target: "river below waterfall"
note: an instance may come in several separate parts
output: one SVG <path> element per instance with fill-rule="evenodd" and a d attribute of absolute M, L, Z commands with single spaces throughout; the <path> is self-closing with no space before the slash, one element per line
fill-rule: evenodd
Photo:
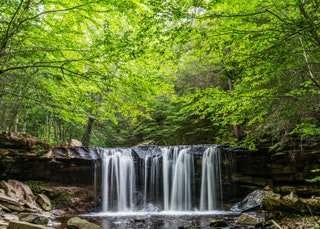
<path fill-rule="evenodd" d="M 156 212 L 158 213 L 147 212 L 107 213 L 97 213 L 82 215 L 81 218 L 87 218 L 90 222 L 94 222 L 99 225 L 104 229 L 108 229 L 111 228 L 116 229 L 139 228 L 148 228 L 169 229 L 192 228 L 204 228 L 202 229 L 210 228 L 210 222 L 214 219 L 223 219 L 229 225 L 234 225 L 237 218 L 238 218 L 239 214 L 234 212 L 226 211 L 212 211 L 208 212 L 179 212 L 181 213 L 173 212 Z M 231 228 L 236 228 L 235 226 Z"/>

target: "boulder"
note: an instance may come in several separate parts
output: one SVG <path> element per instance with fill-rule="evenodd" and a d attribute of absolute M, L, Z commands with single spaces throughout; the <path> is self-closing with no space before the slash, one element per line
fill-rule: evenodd
<path fill-rule="evenodd" d="M 26 209 L 22 206 L 23 205 L 19 206 L 5 202 L 1 202 L 1 205 L 5 207 L 5 209 L 9 209 L 8 213 L 9 212 L 15 212 L 13 211 L 18 212 L 26 211 Z"/>
<path fill-rule="evenodd" d="M 71 139 L 69 145 L 69 146 L 74 147 L 82 147 L 82 142 L 78 140 L 74 139 Z"/>
<path fill-rule="evenodd" d="M 280 212 L 293 213 L 316 214 L 320 214 L 320 197 L 306 198 L 300 198 L 293 192 L 285 196 L 281 196 L 281 195 L 270 190 L 256 190 L 248 195 L 241 201 L 235 204 L 230 210 L 238 212 L 243 212 L 253 210 L 257 210 L 259 209 L 268 212 Z"/>
<path fill-rule="evenodd" d="M 4 204 L 5 203 L 11 204 L 12 205 L 19 206 L 21 205 L 21 201 L 20 203 L 19 199 L 5 195 L 3 192 L 0 192 L 0 203 Z"/>
<path fill-rule="evenodd" d="M 82 219 L 78 217 L 72 217 L 74 218 L 70 218 L 67 222 L 68 228 L 73 229 L 101 229 L 103 228 L 95 224 L 91 223 L 86 220 Z"/>
<path fill-rule="evenodd" d="M 15 197 L 21 200 L 24 200 L 29 203 L 33 205 L 36 205 L 34 200 L 32 191 L 29 186 L 19 181 L 15 180 L 8 180 L 8 185 L 12 187 L 12 192 L 16 193 L 15 194 Z"/>
<path fill-rule="evenodd" d="M 264 197 L 264 190 L 255 190 L 249 194 L 241 201 L 235 204 L 231 209 L 232 211 L 241 212 L 251 210 L 257 208 L 259 208 Z"/>
<path fill-rule="evenodd" d="M 6 222 L 7 220 L 7 225 L 8 223 L 8 221 L 14 221 L 19 220 L 19 217 L 15 214 L 10 214 L 6 213 L 2 215 L 3 218 Z"/>
<path fill-rule="evenodd" d="M 47 225 L 49 221 L 48 217 L 42 214 L 30 213 L 20 213 L 19 216 L 19 220 L 22 221 L 36 224 L 43 225 Z"/>
<path fill-rule="evenodd" d="M 20 221 L 13 221 L 9 222 L 9 224 L 8 229 L 56 229 L 53 227 L 49 227 L 47 226 L 34 224 L 26 222 Z"/>
<path fill-rule="evenodd" d="M 311 214 L 320 214 L 320 197 L 308 198 L 300 198 L 294 194 L 293 193 L 282 197 L 282 196 L 277 195 L 272 192 L 265 192 L 265 195 L 261 203 L 261 209 L 265 211 L 274 212 L 298 213 Z"/>
<path fill-rule="evenodd" d="M 244 214 L 240 214 L 242 215 L 237 219 L 236 224 L 247 225 L 255 225 L 259 224 L 262 220 L 258 219 L 256 216 L 250 215 L 246 213 L 242 213 Z"/>
<path fill-rule="evenodd" d="M 1 181 L 0 182 L 0 188 L 4 191 L 3 193 L 10 197 L 16 197 L 15 193 L 12 187 L 8 183 L 3 180 Z"/>
<path fill-rule="evenodd" d="M 228 227 L 228 224 L 222 219 L 213 219 L 212 221 L 211 219 L 209 226 L 212 227 L 220 227 L 218 228 L 223 227 Z"/>
<path fill-rule="evenodd" d="M 13 212 L 11 211 L 21 212 L 25 211 L 30 212 L 39 212 L 41 211 L 37 206 L 35 201 L 33 197 L 33 194 L 30 188 L 30 187 L 23 183 L 15 180 L 3 181 L 3 179 L 0 183 L 0 205 L 3 210 L 7 212 Z"/>
<path fill-rule="evenodd" d="M 40 205 L 42 209 L 46 211 L 50 211 L 52 208 L 51 202 L 49 198 L 50 197 L 48 197 L 44 194 L 38 194 L 36 200 L 36 202 Z"/>

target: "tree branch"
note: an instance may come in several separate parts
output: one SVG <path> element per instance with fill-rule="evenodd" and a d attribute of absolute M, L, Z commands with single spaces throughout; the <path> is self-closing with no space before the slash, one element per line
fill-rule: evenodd
<path fill-rule="evenodd" d="M 88 78 L 82 74 L 71 70 L 64 67 L 62 66 L 64 65 L 59 66 L 53 65 L 44 65 L 38 64 L 40 65 L 35 64 L 33 65 L 29 65 L 19 66 L 8 68 L 1 70 L 0 71 L 0 75 L 10 71 L 22 69 L 35 68 L 46 68 L 59 69 L 63 72 L 65 71 L 74 75 L 80 76 L 84 78 Z"/>
<path fill-rule="evenodd" d="M 50 10 L 42 12 L 34 16 L 24 19 L 21 23 L 25 22 L 26 21 L 34 19 L 40 17 L 42 15 L 52 13 L 62 12 L 66 12 L 74 10 L 90 4 L 94 3 L 94 1 L 90 2 L 84 4 L 78 5 L 72 7 L 59 10 Z"/>
<path fill-rule="evenodd" d="M 46 102 L 43 101 L 38 99 L 23 95 L 22 97 L 22 95 L 11 92 L 4 90 L 0 90 L 0 93 L 8 94 L 19 98 L 23 98 L 31 100 L 37 103 L 42 105 L 44 104 L 54 108 L 58 108 L 59 109 L 68 111 L 72 112 L 74 110 L 64 108 L 55 104 L 50 103 Z"/>
<path fill-rule="evenodd" d="M 10 30 L 11 26 L 13 23 L 13 22 L 22 6 L 24 1 L 22 0 L 21 1 L 18 6 L 18 7 L 14 13 L 14 14 L 11 18 L 9 22 L 5 33 L 1 40 L 2 40 L 1 43 L 0 56 L 2 56 L 5 49 L 7 45 L 9 37 L 10 37 Z"/>

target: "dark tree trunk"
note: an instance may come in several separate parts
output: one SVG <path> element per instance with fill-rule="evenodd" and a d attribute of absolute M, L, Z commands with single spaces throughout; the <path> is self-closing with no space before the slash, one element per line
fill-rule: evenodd
<path fill-rule="evenodd" d="M 85 132 L 83 136 L 81 141 L 83 146 L 89 146 L 90 142 L 91 135 L 93 124 L 95 120 L 94 118 L 90 117 L 89 116 L 87 123 L 86 131 Z"/>

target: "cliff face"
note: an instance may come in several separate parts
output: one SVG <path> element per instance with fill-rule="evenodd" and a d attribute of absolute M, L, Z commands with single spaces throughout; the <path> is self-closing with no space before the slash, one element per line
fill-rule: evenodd
<path fill-rule="evenodd" d="M 89 160 L 85 160 L 78 156 L 70 157 L 64 155 L 63 157 L 56 156 L 52 151 L 52 146 L 39 140 L 32 136 L 8 133 L 0 133 L 0 180 L 16 179 L 21 181 L 32 180 L 55 182 L 64 185 L 80 184 L 85 185 L 92 184 L 93 180 L 93 162 Z"/>
<path fill-rule="evenodd" d="M 43 173 L 39 168 L 39 166 L 34 166 L 40 162 L 49 161 L 50 159 L 47 154 L 50 148 L 50 145 L 40 141 L 36 138 L 31 136 L 25 135 L 21 135 L 10 133 L 4 133 L 6 132 L 0 134 L 0 179 L 8 179 L 12 178 L 17 179 L 25 177 L 25 178 L 30 177 L 35 173 Z"/>
<path fill-rule="evenodd" d="M 83 147 L 52 147 L 48 144 L 42 142 L 31 136 L 2 133 L 0 136 L 0 180 L 16 179 L 22 181 L 31 180 L 35 180 L 59 183 L 61 185 L 93 185 L 95 177 L 98 180 L 100 175 L 95 173 L 95 169 L 101 166 L 99 160 L 94 160 L 99 158 L 99 149 Z M 317 185 L 304 181 L 318 175 L 310 170 L 320 168 L 320 146 L 299 151 L 286 151 L 278 153 L 271 152 L 267 147 L 260 147 L 257 151 L 251 152 L 245 149 L 232 149 L 227 152 L 231 154 L 230 161 L 223 161 L 224 164 L 228 164 L 233 163 L 232 176 L 231 182 L 233 186 L 228 186 L 231 198 L 242 198 L 253 190 L 262 188 L 268 185 L 278 192 L 285 194 L 293 191 L 302 196 L 320 195 L 320 192 Z"/>
<path fill-rule="evenodd" d="M 292 191 L 301 196 L 309 197 L 312 195 L 320 195 L 320 190 L 317 184 L 308 182 L 305 180 L 313 178 L 319 174 L 310 171 L 314 169 L 320 168 L 320 146 L 315 146 L 315 147 L 302 150 L 277 152 L 278 153 L 272 152 L 266 147 L 261 147 L 255 152 L 246 151 L 234 154 L 235 165 L 233 177 L 233 181 L 243 188 L 251 189 L 251 190 L 263 187 L 268 185 L 273 188 L 274 191 L 284 194 L 288 194 Z"/>

